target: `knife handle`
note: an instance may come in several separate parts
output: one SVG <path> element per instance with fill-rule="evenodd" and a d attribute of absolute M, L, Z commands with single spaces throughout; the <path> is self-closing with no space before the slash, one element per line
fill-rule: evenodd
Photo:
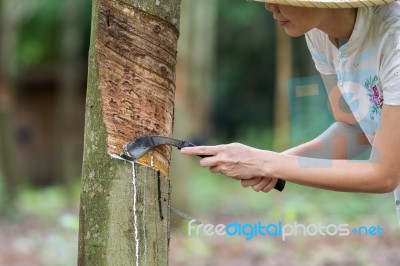
<path fill-rule="evenodd" d="M 281 192 L 285 187 L 286 181 L 278 178 L 277 181 L 276 185 L 274 186 L 274 190 L 275 189 Z M 181 146 L 179 149 L 186 147 L 193 147 L 198 146 L 194 144 L 186 141 L 182 141 Z M 212 156 L 210 155 L 197 155 L 197 156 L 203 158 Z"/>

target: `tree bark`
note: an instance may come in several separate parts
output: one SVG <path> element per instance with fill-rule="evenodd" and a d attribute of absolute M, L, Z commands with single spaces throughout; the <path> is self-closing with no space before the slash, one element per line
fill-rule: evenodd
<path fill-rule="evenodd" d="M 170 148 L 163 147 L 140 159 L 140 163 L 131 163 L 122 161 L 114 156 L 121 153 L 123 145 L 139 136 L 150 134 L 172 136 L 173 109 L 175 86 L 175 70 L 180 8 L 180 0 L 157 0 L 153 1 L 139 0 L 94 0 L 93 5 L 91 45 L 89 59 L 89 72 L 86 108 L 85 138 L 82 181 L 78 265 L 168 265 L 170 185 L 168 177 L 170 157 Z"/>

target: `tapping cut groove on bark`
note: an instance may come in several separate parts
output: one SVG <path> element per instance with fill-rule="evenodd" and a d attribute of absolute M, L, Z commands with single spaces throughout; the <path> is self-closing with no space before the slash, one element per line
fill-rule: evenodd
<path fill-rule="evenodd" d="M 124 145 L 136 138 L 143 135 L 161 135 L 172 136 L 173 111 L 175 84 L 176 46 L 178 35 L 176 28 L 168 22 L 137 9 L 130 7 L 119 1 L 108 2 L 100 0 L 98 33 L 96 42 L 98 69 L 99 67 L 99 86 L 101 93 L 101 102 L 104 121 L 108 136 L 107 141 L 109 154 L 120 154 Z M 161 171 L 163 175 L 168 176 L 170 156 L 170 147 L 163 146 L 155 149 L 154 154 L 154 168 Z M 139 161 L 150 166 L 150 156 L 143 156 Z"/>
<path fill-rule="evenodd" d="M 157 171 L 157 183 L 158 197 L 159 213 L 160 219 L 163 220 L 164 220 L 164 217 L 162 213 L 162 205 L 161 198 L 162 200 L 161 186 L 161 182 L 160 177 L 161 179 L 160 172 L 161 171 Z"/>

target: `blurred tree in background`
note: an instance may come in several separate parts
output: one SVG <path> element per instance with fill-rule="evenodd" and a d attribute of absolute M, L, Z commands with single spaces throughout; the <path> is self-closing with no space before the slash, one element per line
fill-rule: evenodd
<path fill-rule="evenodd" d="M 175 102 L 174 123 L 173 133 L 176 138 L 183 139 L 189 139 L 197 144 L 203 144 L 208 142 L 212 138 L 213 126 L 210 119 L 214 103 L 214 87 L 216 76 L 216 61 L 217 57 L 216 53 L 217 29 L 217 0 L 187 1 L 183 0 L 181 6 L 180 34 L 178 44 L 178 55 Z M 182 211 L 189 211 L 189 207 L 187 199 L 188 195 L 181 192 L 185 191 L 190 181 L 187 177 L 192 173 L 195 161 L 191 158 L 187 156 L 182 156 L 179 151 L 172 149 L 172 160 L 170 175 L 172 182 L 172 206 Z M 175 221 L 181 221 L 180 217 L 172 216 L 171 226 L 176 225 Z"/>

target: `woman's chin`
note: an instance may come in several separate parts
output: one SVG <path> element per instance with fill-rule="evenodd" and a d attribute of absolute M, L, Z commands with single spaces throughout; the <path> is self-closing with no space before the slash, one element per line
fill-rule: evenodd
<path fill-rule="evenodd" d="M 288 35 L 292 37 L 297 37 L 301 36 L 305 34 L 305 32 L 294 29 L 288 28 L 290 27 L 285 27 L 285 30 Z"/>

